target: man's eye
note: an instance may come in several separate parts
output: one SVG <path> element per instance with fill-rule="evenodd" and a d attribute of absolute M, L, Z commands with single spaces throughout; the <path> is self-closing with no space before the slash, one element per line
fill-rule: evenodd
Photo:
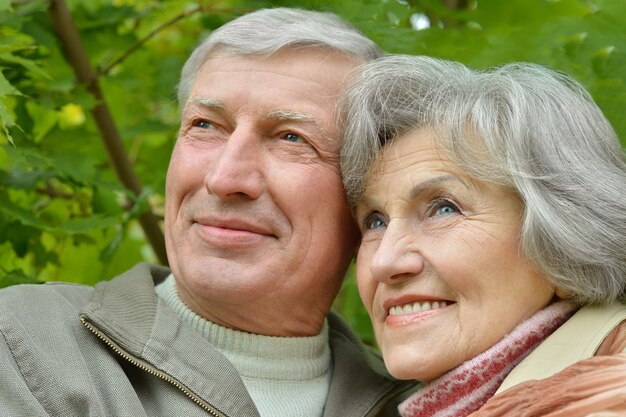
<path fill-rule="evenodd" d="M 203 129 L 214 129 L 215 127 L 213 124 L 205 120 L 198 120 L 193 123 L 194 128 L 195 127 L 197 127 Z"/>
<path fill-rule="evenodd" d="M 379 212 L 374 212 L 366 216 L 363 223 L 364 230 L 372 230 L 376 229 L 385 228 L 387 224 L 383 216 Z"/>
<path fill-rule="evenodd" d="M 299 135 L 295 133 L 291 132 L 286 132 L 282 137 L 284 140 L 295 143 L 300 143 L 304 142 L 304 139 Z"/>

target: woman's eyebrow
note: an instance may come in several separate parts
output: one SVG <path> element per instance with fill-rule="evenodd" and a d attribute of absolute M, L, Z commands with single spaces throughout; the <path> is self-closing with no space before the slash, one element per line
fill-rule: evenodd
<path fill-rule="evenodd" d="M 410 197 L 414 198 L 418 197 L 421 193 L 430 188 L 438 184 L 451 181 L 455 181 L 460 183 L 467 188 L 469 187 L 462 179 L 454 175 L 449 174 L 432 178 L 424 181 L 416 185 L 411 189 L 410 193 Z M 368 207 L 375 206 L 377 202 L 376 200 L 364 195 L 363 195 L 355 205 L 354 210 L 356 212 L 358 208 L 364 206 Z"/>
<path fill-rule="evenodd" d="M 462 180 L 458 177 L 454 175 L 444 175 L 436 177 L 424 181 L 414 186 L 411 190 L 410 194 L 411 198 L 415 198 L 419 196 L 423 191 L 436 185 L 444 182 L 455 181 L 460 183 L 467 188 L 469 188 L 467 184 Z"/>

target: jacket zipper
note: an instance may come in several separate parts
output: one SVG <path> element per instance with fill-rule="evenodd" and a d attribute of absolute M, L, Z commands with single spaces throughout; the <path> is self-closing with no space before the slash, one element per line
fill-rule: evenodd
<path fill-rule="evenodd" d="M 200 407 L 215 417 L 225 417 L 224 415 L 212 407 L 199 397 L 191 392 L 174 378 L 143 361 L 127 353 L 118 345 L 105 335 L 93 325 L 81 314 L 80 319 L 81 323 L 92 333 L 105 343 L 112 351 L 133 365 L 144 371 L 169 383 L 175 387 Z"/>

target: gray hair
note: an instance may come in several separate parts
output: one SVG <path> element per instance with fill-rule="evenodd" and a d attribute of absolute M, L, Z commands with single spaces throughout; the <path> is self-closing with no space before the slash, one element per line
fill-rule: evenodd
<path fill-rule="evenodd" d="M 353 82 L 340 101 L 347 124 L 341 151 L 341 168 L 348 199 L 353 206 L 359 201 L 383 146 L 416 128 L 427 128 L 465 172 L 481 181 L 493 182 L 515 189 L 524 203 L 520 242 L 522 252 L 552 284 L 578 303 L 604 303 L 623 298 L 626 285 L 626 164 L 624 152 L 613 129 L 585 89 L 572 78 L 536 64 L 514 63 L 484 71 L 475 71 L 457 63 L 420 56 L 388 56 L 367 64 L 353 74 Z"/>
<path fill-rule="evenodd" d="M 383 52 L 376 44 L 350 25 L 332 13 L 311 11 L 289 8 L 272 8 L 259 10 L 242 16 L 220 27 L 203 40 L 193 52 L 183 67 L 178 90 L 179 105 L 184 106 L 199 70 L 214 52 L 218 49 L 220 54 L 239 56 L 268 56 L 285 47 L 305 47 L 328 48 L 362 60 L 366 62 L 381 56 Z"/>

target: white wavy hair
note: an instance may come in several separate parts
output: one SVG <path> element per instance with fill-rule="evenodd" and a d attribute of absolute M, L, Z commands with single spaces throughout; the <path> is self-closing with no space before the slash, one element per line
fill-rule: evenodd
<path fill-rule="evenodd" d="M 572 78 L 536 64 L 514 63 L 483 71 L 474 71 L 461 64 L 422 56 L 387 56 L 364 65 L 354 73 L 353 82 L 341 100 L 345 134 L 341 151 L 341 165 L 345 188 L 351 205 L 358 202 L 383 146 L 415 128 L 428 128 L 466 173 L 480 180 L 497 183 L 515 189 L 524 203 L 521 240 L 521 251 L 556 288 L 562 290 L 578 303 L 604 303 L 623 298 L 626 285 L 626 165 L 624 152 L 611 125 L 583 87 Z"/>
<path fill-rule="evenodd" d="M 375 43 L 353 27 L 332 13 L 289 8 L 262 9 L 241 16 L 215 30 L 200 43 L 192 53 L 182 69 L 181 77 L 178 87 L 178 98 L 179 106 L 183 107 L 187 100 L 198 71 L 216 50 L 221 54 L 236 56 L 268 56 L 285 47 L 297 47 L 328 48 L 362 60 L 366 62 L 381 56 L 383 52 Z"/>

